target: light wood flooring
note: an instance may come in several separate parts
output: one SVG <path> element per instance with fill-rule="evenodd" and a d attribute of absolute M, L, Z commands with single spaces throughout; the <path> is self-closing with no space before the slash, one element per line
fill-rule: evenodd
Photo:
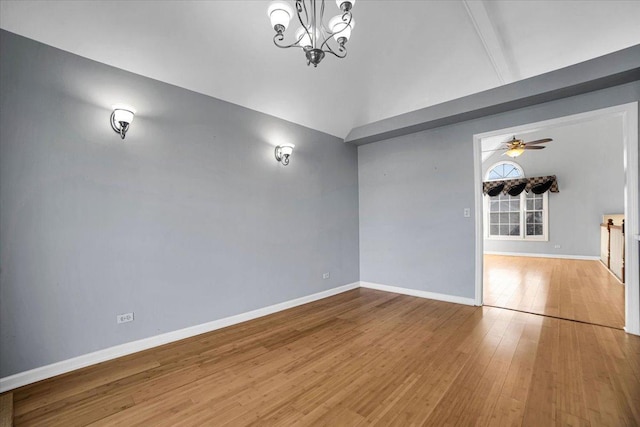
<path fill-rule="evenodd" d="M 13 398 L 12 393 L 7 393 L 3 394 L 0 394 L 0 427 L 11 427 L 12 423 L 13 415 L 13 404 L 12 400 Z"/>
<path fill-rule="evenodd" d="M 489 255 L 484 255 L 484 304 L 489 305 L 608 326 L 622 329 L 625 324 L 624 286 L 599 261 Z"/>
<path fill-rule="evenodd" d="M 557 425 L 640 426 L 640 337 L 628 335 L 621 330 L 490 307 L 472 307 L 366 289 L 358 289 L 279 313 L 111 361 L 18 389 L 14 391 L 15 425 L 71 426 L 75 425 L 218 426 L 271 425 L 383 426 L 506 425 L 547 426 Z"/>

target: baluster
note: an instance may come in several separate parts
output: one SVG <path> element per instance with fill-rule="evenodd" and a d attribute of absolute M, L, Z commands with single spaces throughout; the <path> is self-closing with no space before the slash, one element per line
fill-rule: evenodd
<path fill-rule="evenodd" d="M 611 267 L 610 263 L 611 257 L 611 226 L 613 226 L 613 221 L 610 217 L 607 222 L 607 229 L 608 235 L 607 240 L 608 238 L 607 249 L 607 268 L 610 269 Z"/>

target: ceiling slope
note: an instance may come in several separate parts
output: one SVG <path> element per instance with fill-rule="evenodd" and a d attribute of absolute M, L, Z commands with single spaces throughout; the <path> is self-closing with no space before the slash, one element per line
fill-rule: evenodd
<path fill-rule="evenodd" d="M 354 129 L 350 132 L 345 141 L 359 145 L 365 144 L 490 115 L 497 114 L 524 107 L 606 88 L 640 80 L 640 44 L 632 47 L 568 67 L 471 95 L 426 108 L 365 125 Z"/>
<path fill-rule="evenodd" d="M 349 54 L 343 61 L 329 56 L 315 69 L 307 66 L 301 51 L 279 49 L 272 44 L 273 33 L 266 15 L 267 1 L 118 1 L 49 0 L 45 1 L 0 1 L 0 28 L 103 63 L 237 104 L 343 138 L 354 128 L 490 89 L 514 81 L 560 68 L 640 43 L 640 27 L 634 17 L 640 16 L 640 1 L 511 1 L 491 2 L 469 1 L 357 1 L 353 11 L 358 24 L 348 45 Z M 333 1 L 327 1 L 328 18 L 337 10 Z"/>

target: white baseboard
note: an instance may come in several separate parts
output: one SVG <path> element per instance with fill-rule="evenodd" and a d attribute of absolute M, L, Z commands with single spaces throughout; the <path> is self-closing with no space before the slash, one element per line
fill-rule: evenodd
<path fill-rule="evenodd" d="M 360 283 L 360 287 L 395 293 L 429 299 L 466 305 L 475 305 L 475 299 L 456 296 L 406 288 L 361 281 Z"/>
<path fill-rule="evenodd" d="M 490 251 L 484 251 L 484 254 L 489 255 L 519 256 L 524 257 L 549 258 L 564 259 L 587 260 L 600 260 L 599 256 L 572 255 L 558 254 L 549 254 L 527 253 L 506 252 Z"/>
<path fill-rule="evenodd" d="M 0 393 L 42 380 L 85 367 L 148 349 L 219 329 L 261 317 L 358 288 L 361 282 L 355 282 L 343 286 L 262 308 L 202 324 L 127 343 L 108 348 L 9 376 L 0 379 Z"/>

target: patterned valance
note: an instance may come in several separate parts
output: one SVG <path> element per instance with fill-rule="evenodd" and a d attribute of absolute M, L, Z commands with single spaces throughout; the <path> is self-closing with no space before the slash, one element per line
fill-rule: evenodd
<path fill-rule="evenodd" d="M 501 193 L 506 195 L 517 196 L 523 191 L 532 192 L 536 194 L 541 194 L 547 191 L 558 193 L 559 191 L 556 176 L 552 175 L 550 176 L 546 176 L 505 180 L 487 181 L 483 182 L 483 193 L 492 196 L 496 196 Z"/>

